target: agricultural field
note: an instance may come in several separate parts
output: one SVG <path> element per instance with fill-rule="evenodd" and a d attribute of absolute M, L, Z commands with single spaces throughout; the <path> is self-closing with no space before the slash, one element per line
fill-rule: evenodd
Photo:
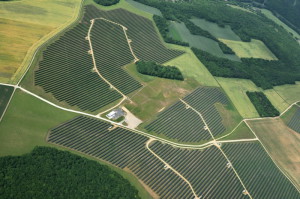
<path fill-rule="evenodd" d="M 81 4 L 81 0 L 63 0 L 53 1 L 37 0 L 29 1 L 25 0 L 21 1 L 0 2 L 0 36 L 1 38 L 0 43 L 1 47 L 0 54 L 1 61 L 0 70 L 1 70 L 0 77 L 0 81 L 3 82 L 16 83 L 24 73 L 30 62 L 35 50 L 41 45 L 74 21 L 78 16 Z"/>
<path fill-rule="evenodd" d="M 243 58 L 258 58 L 268 60 L 277 60 L 276 56 L 272 53 L 262 41 L 253 39 L 249 42 L 236 41 L 224 39 L 220 39 L 220 41 L 221 41 L 227 45 L 235 52 L 238 57 Z"/>
<path fill-rule="evenodd" d="M 288 198 L 290 199 L 295 198 L 299 198 L 299 192 L 294 186 L 284 175 L 277 167 L 261 145 L 260 143 L 256 142 L 251 142 L 247 143 L 235 143 L 225 144 L 221 146 L 227 156 L 231 161 L 234 168 L 235 168 L 241 179 L 247 188 L 247 190 L 251 195 L 254 198 L 274 199 L 275 198 Z"/>
<path fill-rule="evenodd" d="M 148 6 L 144 4 L 137 2 L 133 0 L 126 0 L 126 2 L 138 9 L 151 14 L 154 15 L 162 16 L 162 14 L 159 9 L 153 8 L 155 7 Z"/>
<path fill-rule="evenodd" d="M 237 61 L 241 60 L 235 55 L 232 55 L 224 54 L 216 41 L 213 40 L 202 36 L 196 35 L 192 35 L 183 22 L 180 23 L 172 20 L 169 28 L 170 32 L 170 36 L 174 38 L 175 39 L 179 39 L 180 37 L 182 42 L 183 41 L 189 43 L 191 47 L 195 47 L 219 57 L 227 58 L 233 60 Z"/>
<path fill-rule="evenodd" d="M 297 84 L 291 85 L 289 85 L 275 86 L 274 89 L 286 102 L 290 104 L 294 103 L 298 101 L 300 101 L 300 83 L 299 81 L 295 83 Z M 273 103 L 272 100 L 271 102 Z"/>
<path fill-rule="evenodd" d="M 288 128 L 282 120 L 283 119 L 266 119 L 262 120 L 248 121 L 247 122 L 253 130 L 272 157 L 289 177 L 300 186 L 300 174 L 299 155 L 300 151 L 299 147 L 300 141 L 300 134 Z"/>
<path fill-rule="evenodd" d="M 178 198 L 183 197 L 188 198 L 192 198 L 192 194 L 187 184 L 185 184 L 183 180 L 170 170 L 164 170 L 164 164 L 161 162 L 147 150 L 144 146 L 148 138 L 119 127 L 114 128 L 111 124 L 103 122 L 99 120 L 80 116 L 62 124 L 50 130 L 47 140 L 52 143 L 75 150 L 88 155 L 101 159 L 132 173 L 140 179 L 151 191 L 153 197 L 158 199 L 158 195 L 162 198 Z"/>
<path fill-rule="evenodd" d="M 244 121 L 233 131 L 233 132 L 227 135 L 225 135 L 217 139 L 218 140 L 230 140 L 247 139 L 253 139 L 257 137 L 251 132 L 251 131 Z"/>
<path fill-rule="evenodd" d="M 242 185 L 239 181 L 232 169 L 227 167 L 228 162 L 218 148 L 214 146 L 201 150 L 197 150 L 179 149 L 159 142 L 151 143 L 150 149 L 165 161 L 182 175 L 190 182 L 199 198 L 250 198 L 246 195 L 243 195 L 243 189 Z"/>
<path fill-rule="evenodd" d="M 0 85 L 0 123 L 1 121 L 1 120 L 6 109 L 9 102 L 11 98 L 12 93 L 13 95 L 14 88 L 9 86 Z"/>
<path fill-rule="evenodd" d="M 284 86 L 274 87 L 274 89 L 263 90 L 257 87 L 253 82 L 249 80 L 241 79 L 225 78 L 217 77 L 216 79 L 220 84 L 235 106 L 243 118 L 255 118 L 259 117 L 259 116 L 255 108 L 246 94 L 247 90 L 252 92 L 257 91 L 265 92 L 264 93 L 270 101 L 275 107 L 277 109 L 281 112 L 285 111 L 291 103 L 293 103 L 296 101 L 286 101 L 287 98 L 283 97 L 283 95 L 293 95 L 295 99 L 297 98 L 296 93 L 297 95 L 296 85 L 288 85 Z M 294 87 L 289 90 L 284 90 L 283 87 L 287 88 Z M 282 92 L 278 92 L 279 89 Z"/>

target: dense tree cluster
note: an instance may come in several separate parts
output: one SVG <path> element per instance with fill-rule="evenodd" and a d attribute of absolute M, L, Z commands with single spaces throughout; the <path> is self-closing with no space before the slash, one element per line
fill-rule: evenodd
<path fill-rule="evenodd" d="M 185 46 L 189 46 L 189 44 L 188 43 L 177 40 L 174 39 L 168 36 L 168 32 L 169 32 L 168 28 L 169 26 L 169 22 L 163 17 L 157 16 L 159 15 L 154 15 L 153 18 L 154 21 L 159 30 L 159 31 L 163 38 L 166 43 L 176 44 L 178 45 Z"/>
<path fill-rule="evenodd" d="M 173 66 L 164 66 L 157 64 L 154 62 L 148 62 L 140 61 L 136 63 L 137 69 L 138 72 L 142 74 L 160 77 L 163 78 L 180 80 L 184 80 L 183 76 L 181 72 L 177 67 Z"/>
<path fill-rule="evenodd" d="M 254 106 L 261 117 L 272 117 L 279 116 L 280 113 L 279 112 L 271 103 L 268 99 L 263 92 L 251 92 L 247 91 L 246 93 L 249 98 Z"/>
<path fill-rule="evenodd" d="M 297 81 L 300 81 L 300 46 L 291 35 L 286 32 L 283 28 L 264 16 L 262 15 L 249 13 L 241 10 L 232 8 L 225 3 L 227 2 L 219 1 L 195 0 L 191 2 L 184 2 L 174 3 L 156 0 L 134 0 L 159 9 L 167 20 L 184 21 L 193 17 L 203 18 L 209 21 L 216 23 L 220 26 L 230 25 L 234 32 L 244 41 L 250 41 L 251 38 L 261 40 L 273 53 L 280 61 L 270 61 L 259 59 L 242 59 L 242 64 L 234 63 L 237 65 L 249 67 L 249 69 L 245 69 L 241 67 L 235 69 L 232 67 L 224 67 L 220 64 L 220 60 L 215 58 L 210 60 L 211 63 L 210 70 L 213 74 L 219 74 L 219 76 L 232 77 L 231 74 L 241 74 L 245 72 L 249 79 L 252 79 L 256 85 L 265 89 L 267 88 L 271 88 L 276 85 L 289 84 L 293 84 Z M 218 71 L 211 71 L 218 68 Z M 228 61 L 222 60 L 223 63 Z"/>
<path fill-rule="evenodd" d="M 119 3 L 120 0 L 94 0 L 96 3 L 104 6 L 109 6 Z"/>
<path fill-rule="evenodd" d="M 130 199 L 139 198 L 137 190 L 125 179 L 120 175 L 106 166 L 100 164 L 94 161 L 89 160 L 65 151 L 60 151 L 56 149 L 47 147 L 37 147 L 29 154 L 18 156 L 8 156 L 0 158 L 0 198 L 12 198 L 16 199 L 37 198 L 54 198 L 58 199 L 73 198 L 83 199 L 98 198 L 109 198 L 113 199 L 117 198 Z"/>

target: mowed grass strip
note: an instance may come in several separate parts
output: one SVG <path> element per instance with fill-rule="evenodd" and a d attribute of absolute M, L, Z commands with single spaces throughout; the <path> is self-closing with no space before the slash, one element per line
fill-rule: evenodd
<path fill-rule="evenodd" d="M 0 45 L 2 46 L 0 52 L 0 57 L 4 62 L 0 64 L 0 68 L 2 75 L 0 72 L 0 81 L 5 82 L 16 83 L 25 71 L 30 62 L 35 50 L 44 42 L 75 20 L 79 11 L 81 0 L 60 0 L 56 1 L 36 0 L 29 1 L 25 0 L 23 1 L 18 1 L 0 2 Z"/>
<path fill-rule="evenodd" d="M 267 60 L 277 60 L 276 56 L 272 53 L 262 41 L 253 39 L 252 38 L 251 42 L 234 41 L 232 40 L 220 39 L 220 41 L 221 41 L 227 45 L 235 52 L 238 57 L 243 58 L 259 58 Z"/>

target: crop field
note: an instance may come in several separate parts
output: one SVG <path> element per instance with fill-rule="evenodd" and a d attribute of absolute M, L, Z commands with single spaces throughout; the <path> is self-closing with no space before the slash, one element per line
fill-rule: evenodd
<path fill-rule="evenodd" d="M 238 143 L 224 144 L 222 148 L 232 162 L 233 166 L 236 170 L 241 178 L 247 189 L 253 198 L 261 198 L 265 199 L 284 198 L 295 199 L 300 197 L 299 193 L 293 185 L 283 174 L 276 166 L 272 160 L 265 151 L 263 147 L 259 143 L 255 142 L 249 143 Z"/>
<path fill-rule="evenodd" d="M 283 116 L 286 116 L 287 112 L 279 119 L 267 119 L 261 120 L 247 121 L 247 122 L 270 154 L 271 156 L 278 164 L 288 175 L 294 181 L 300 186 L 300 163 L 299 165 L 300 157 L 299 159 L 300 149 L 299 147 L 300 143 L 300 134 L 294 131 L 287 127 L 283 121 Z"/>
<path fill-rule="evenodd" d="M 83 20 L 83 23 L 89 23 L 90 19 L 102 17 L 125 26 L 128 30 L 127 31 L 128 37 L 132 40 L 131 44 L 134 52 L 140 60 L 149 61 L 154 61 L 161 64 L 170 60 L 184 53 L 183 51 L 167 49 L 160 40 L 158 33 L 157 33 L 152 21 L 148 19 L 138 15 L 134 14 L 123 9 L 118 9 L 107 11 L 100 10 L 95 7 L 89 4 L 86 8 L 86 14 Z"/>
<path fill-rule="evenodd" d="M 274 89 L 286 102 L 291 104 L 297 101 L 300 101 L 300 83 L 299 81 L 295 83 L 297 84 L 291 85 L 289 85 L 275 86 Z"/>
<path fill-rule="evenodd" d="M 179 101 L 162 112 L 158 116 L 155 120 L 144 128 L 150 132 L 155 132 L 159 134 L 163 134 L 169 138 L 175 139 L 181 142 L 199 142 L 203 140 L 208 140 L 212 139 L 208 131 L 204 129 L 204 124 L 201 118 L 196 112 L 191 109 L 187 109 L 185 104 L 183 102 Z"/>
<path fill-rule="evenodd" d="M 298 107 L 296 112 L 295 113 L 292 117 L 288 124 L 288 128 L 289 127 L 295 131 L 299 133 L 300 133 L 300 107 Z"/>
<path fill-rule="evenodd" d="M 9 101 L 13 92 L 14 88 L 9 86 L 0 85 L 0 121 L 1 123 L 2 116 L 7 106 L 7 104 Z"/>
<path fill-rule="evenodd" d="M 193 47 L 198 48 L 202 50 L 210 53 L 216 56 L 226 58 L 237 61 L 241 60 L 235 55 L 232 55 L 224 54 L 216 41 L 213 40 L 202 36 L 196 35 L 192 35 L 183 22 L 179 23 L 174 21 L 171 24 L 169 28 L 171 33 L 176 33 L 175 38 L 177 37 L 177 39 L 181 37 L 182 41 L 187 42 Z M 169 36 L 173 36 L 175 34 L 171 35 Z"/>
<path fill-rule="evenodd" d="M 79 11 L 81 0 L 59 0 L 55 1 L 35 0 L 30 1 L 24 0 L 26 1 L 0 1 L 0 35 L 1 39 L 0 44 L 1 45 L 0 54 L 1 62 L 0 67 L 1 71 L 0 76 L 0 81 L 13 83 L 17 82 L 30 62 L 34 52 L 42 43 L 46 41 L 52 36 L 56 34 L 70 23 L 75 20 Z"/>
<path fill-rule="evenodd" d="M 217 38 L 220 39 L 224 39 L 237 41 L 241 41 L 241 40 L 238 35 L 234 33 L 230 26 L 226 25 L 225 27 L 221 27 L 217 24 L 212 22 L 206 21 L 208 20 L 196 18 L 195 17 L 190 20 L 193 22 L 193 23 L 202 29 L 207 31 Z"/>
<path fill-rule="evenodd" d="M 172 167 L 183 175 L 192 185 L 198 197 L 203 198 L 250 198 L 242 193 L 244 189 L 232 169 L 227 167 L 227 162 L 223 155 L 217 148 L 213 146 L 207 149 L 202 150 L 198 150 L 178 149 L 166 144 L 161 144 L 160 142 L 156 142 L 149 147 L 165 161 Z"/>
<path fill-rule="evenodd" d="M 92 56 L 88 52 L 90 48 L 87 40 L 85 40 L 88 31 L 89 25 L 84 24 L 80 24 L 75 27 L 61 36 L 59 40 L 47 47 L 47 48 L 43 53 L 43 59 L 39 64 L 39 68 L 35 72 L 35 85 L 42 87 L 46 93 L 52 93 L 57 100 L 66 102 L 72 106 L 78 106 L 81 110 L 95 111 L 102 107 L 109 104 L 122 97 L 117 91 L 110 89 L 110 86 L 99 77 L 98 74 L 92 71 L 93 67 Z"/>
<path fill-rule="evenodd" d="M 126 95 L 138 89 L 142 86 L 139 82 L 132 78 L 122 67 L 123 66 L 133 62 L 134 58 L 130 51 L 125 35 L 123 31 L 122 27 L 106 21 L 100 19 L 96 19 L 91 30 L 91 41 L 95 58 L 97 68 L 101 75 L 106 79 L 114 86 Z"/>
<path fill-rule="evenodd" d="M 106 161 L 121 168 L 130 170 L 132 172 L 162 198 L 192 198 L 192 193 L 187 185 L 183 180 L 170 170 L 165 170 L 163 164 L 145 148 L 145 144 L 148 138 L 129 131 L 122 128 L 114 128 L 109 124 L 96 119 L 79 116 L 55 128 L 51 129 L 48 138 L 48 142 L 63 146 Z"/>
<path fill-rule="evenodd" d="M 267 60 L 277 60 L 276 56 L 272 53 L 262 41 L 253 39 L 252 38 L 251 42 L 233 41 L 232 40 L 220 39 L 220 41 L 221 41 L 227 45 L 235 52 L 238 57 L 243 58 L 259 58 Z"/>

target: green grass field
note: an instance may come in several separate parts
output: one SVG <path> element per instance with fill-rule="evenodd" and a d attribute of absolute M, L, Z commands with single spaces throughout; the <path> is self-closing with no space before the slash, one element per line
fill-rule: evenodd
<path fill-rule="evenodd" d="M 274 87 L 274 90 L 289 104 L 291 104 L 297 101 L 300 101 L 300 83 L 299 81 L 294 85 L 286 85 L 278 86 Z"/>
<path fill-rule="evenodd" d="M 277 60 L 276 56 L 266 47 L 264 43 L 258 40 L 252 39 L 251 42 L 234 41 L 225 39 L 220 39 L 221 41 L 227 45 L 235 52 L 238 57 L 243 58 L 259 58 L 269 60 Z"/>
<path fill-rule="evenodd" d="M 0 65 L 0 81 L 3 82 L 16 83 L 24 72 L 25 72 L 26 68 L 30 62 L 35 50 L 43 43 L 47 41 L 51 37 L 56 34 L 69 24 L 75 20 L 79 12 L 81 0 L 59 0 L 55 1 L 37 0 L 25 0 L 21 1 L 0 2 L 0 46 L 1 44 L 0 56 L 1 60 L 4 60 L 4 63 Z"/>
<path fill-rule="evenodd" d="M 45 146 L 54 147 L 63 150 L 67 149 L 46 143 L 47 132 L 52 128 L 60 124 L 77 116 L 77 114 L 60 110 L 45 103 L 19 90 L 17 90 L 5 115 L 0 124 L 0 156 L 13 155 L 20 155 L 28 153 L 36 146 Z M 131 174 L 104 162 L 77 152 L 67 150 L 73 153 L 93 160 L 97 160 L 99 163 L 107 165 L 114 170 L 130 181 L 139 191 L 141 198 L 151 198 L 148 192 L 143 187 L 137 178 Z"/>
<path fill-rule="evenodd" d="M 255 138 L 255 136 L 251 131 L 247 125 L 246 126 L 245 122 L 243 122 L 236 128 L 238 129 L 236 129 L 230 134 L 229 135 L 222 138 L 219 140 L 228 140 L 245 139 L 251 139 Z"/>
<path fill-rule="evenodd" d="M 14 88 L 9 86 L 0 85 L 0 121 L 1 123 L 1 119 L 6 108 L 9 101 L 14 90 Z"/>
<path fill-rule="evenodd" d="M 126 0 L 126 2 L 138 9 L 151 14 L 154 15 L 162 16 L 162 14 L 160 10 L 156 8 L 149 6 L 146 5 L 135 1 L 133 0 Z"/>
<path fill-rule="evenodd" d="M 192 18 L 191 21 L 196 25 L 205 30 L 209 32 L 214 36 L 219 39 L 224 39 L 237 41 L 241 41 L 241 40 L 238 35 L 235 34 L 232 30 L 230 26 L 226 25 L 225 27 L 221 27 L 217 24 L 212 22 L 210 22 L 204 19 L 194 18 Z"/>
<path fill-rule="evenodd" d="M 172 20 L 170 27 L 169 26 L 170 32 L 170 36 L 174 36 L 176 39 L 181 38 L 182 41 L 187 42 L 191 45 L 189 46 L 195 47 L 210 53 L 216 56 L 226 58 L 237 61 L 240 59 L 235 55 L 228 55 L 223 53 L 219 46 L 217 42 L 211 39 L 202 36 L 196 35 L 192 35 L 186 27 L 184 23 L 180 23 L 173 21 Z"/>

